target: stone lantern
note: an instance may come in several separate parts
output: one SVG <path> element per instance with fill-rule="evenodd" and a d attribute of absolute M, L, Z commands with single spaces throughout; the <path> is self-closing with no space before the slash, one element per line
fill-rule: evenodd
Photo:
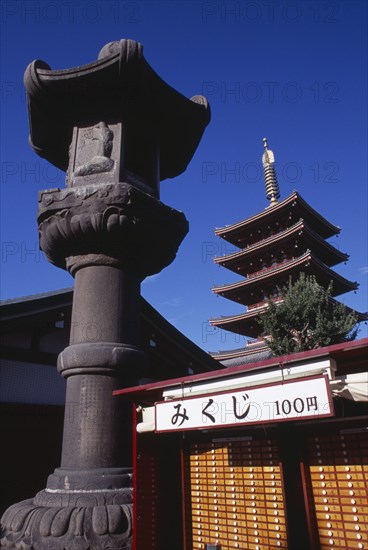
<path fill-rule="evenodd" d="M 96 62 L 70 69 L 54 71 L 44 62 L 34 61 L 25 72 L 25 84 L 28 95 L 31 146 L 36 153 L 67 173 L 65 189 L 49 189 L 40 192 L 38 216 L 40 246 L 51 263 L 70 272 L 75 279 L 70 345 L 58 357 L 58 370 L 67 382 L 63 443 L 61 465 L 48 478 L 47 487 L 31 499 L 15 504 L 6 511 L 2 519 L 2 547 L 13 549 L 83 550 L 104 548 L 131 549 L 131 471 L 124 456 L 124 440 L 121 404 L 112 394 L 113 390 L 137 383 L 146 371 L 145 355 L 139 347 L 139 307 L 140 283 L 147 276 L 157 273 L 172 262 L 189 228 L 185 215 L 159 202 L 160 180 L 174 177 L 186 170 L 211 116 L 207 102 L 201 95 L 189 100 L 162 81 L 145 60 L 142 45 L 132 40 L 122 40 L 103 47 Z"/>

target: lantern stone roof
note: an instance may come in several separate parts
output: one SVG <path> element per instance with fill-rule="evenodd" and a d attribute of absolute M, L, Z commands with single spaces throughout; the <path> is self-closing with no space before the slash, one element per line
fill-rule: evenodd
<path fill-rule="evenodd" d="M 216 235 L 240 248 L 244 248 L 248 245 L 255 243 L 260 240 L 265 227 L 267 226 L 267 235 L 269 235 L 271 229 L 278 230 L 282 227 L 282 220 L 287 218 L 289 226 L 296 223 L 302 218 L 313 231 L 323 238 L 328 238 L 340 233 L 340 228 L 332 224 L 309 205 L 297 192 L 293 192 L 291 195 L 275 205 L 241 221 L 215 230 Z"/>
<path fill-rule="evenodd" d="M 301 219 L 291 227 L 272 235 L 241 250 L 233 253 L 213 258 L 214 262 L 235 272 L 243 275 L 256 270 L 250 266 L 254 259 L 265 253 L 269 254 L 273 252 L 277 252 L 283 247 L 295 245 L 298 249 L 299 253 L 308 249 L 313 250 L 316 255 L 328 266 L 332 266 L 344 261 L 348 261 L 349 255 L 340 251 L 322 238 L 314 231 Z"/>
<path fill-rule="evenodd" d="M 259 302 L 263 300 L 263 292 L 266 288 L 270 290 L 277 286 L 283 286 L 290 275 L 298 275 L 302 271 L 309 275 L 315 275 L 317 282 L 327 288 L 331 280 L 333 283 L 332 295 L 337 296 L 344 293 L 358 288 L 357 282 L 351 282 L 330 269 L 308 250 L 301 256 L 278 264 L 272 267 L 264 269 L 249 277 L 237 282 L 214 287 L 212 291 L 239 303 L 248 304 Z"/>
<path fill-rule="evenodd" d="M 25 73 L 24 81 L 28 96 L 30 125 L 30 144 L 35 152 L 62 170 L 67 171 L 69 159 L 69 148 L 72 138 L 73 127 L 84 123 L 91 125 L 104 121 L 109 124 L 119 120 L 133 128 L 133 142 L 130 146 L 139 150 L 141 144 L 151 132 L 156 136 L 160 152 L 160 179 L 173 178 L 185 170 L 199 143 L 205 128 L 210 121 L 210 110 L 206 99 L 201 96 L 195 96 L 191 99 L 186 98 L 163 81 L 148 64 L 143 55 L 143 46 L 132 40 L 121 40 L 106 45 L 102 48 L 97 61 L 84 65 L 64 70 L 52 70 L 45 62 L 37 60 L 30 64 Z"/>

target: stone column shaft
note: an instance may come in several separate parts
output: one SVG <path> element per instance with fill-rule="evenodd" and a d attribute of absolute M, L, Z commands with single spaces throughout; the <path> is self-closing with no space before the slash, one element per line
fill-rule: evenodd
<path fill-rule="evenodd" d="M 74 481 L 73 488 L 82 488 L 87 482 L 90 486 L 90 479 L 83 482 L 83 478 L 78 471 L 93 468 L 116 468 L 121 464 L 122 428 L 121 404 L 111 397 L 112 391 L 126 384 L 127 377 L 137 382 L 144 366 L 144 354 L 138 350 L 139 336 L 139 298 L 140 280 L 136 275 L 117 267 L 106 265 L 92 265 L 80 268 L 75 275 L 75 284 L 71 326 L 70 347 L 60 356 L 59 369 L 67 378 L 66 404 L 61 465 L 58 473 L 69 469 L 73 470 L 72 475 L 65 473 L 67 486 L 71 486 L 71 476 Z M 112 479 L 106 470 L 104 478 L 111 489 Z M 55 483 L 55 476 L 50 476 L 50 482 Z"/>
<path fill-rule="evenodd" d="M 124 343 L 139 346 L 139 310 L 140 280 L 138 276 L 126 270 L 106 265 L 95 266 L 91 265 L 78 270 L 75 275 L 74 295 L 71 325 L 70 344 L 98 342 L 113 342 Z"/>

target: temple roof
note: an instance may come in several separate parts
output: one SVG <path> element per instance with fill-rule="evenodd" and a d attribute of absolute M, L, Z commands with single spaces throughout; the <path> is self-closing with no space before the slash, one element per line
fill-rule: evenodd
<path fill-rule="evenodd" d="M 339 233 L 340 228 L 332 224 L 311 207 L 297 192 L 293 192 L 291 195 L 279 203 L 237 223 L 226 226 L 215 230 L 216 235 L 233 244 L 241 248 L 245 247 L 250 244 L 257 242 L 260 238 L 258 231 L 264 230 L 265 224 L 269 224 L 269 229 L 277 229 L 279 221 L 287 215 L 289 221 L 288 225 L 292 225 L 301 219 L 305 220 L 309 227 L 323 238 L 328 238 Z"/>
<path fill-rule="evenodd" d="M 358 287 L 358 283 L 349 281 L 332 270 L 324 264 L 314 255 L 309 250 L 301 256 L 290 260 L 289 260 L 270 268 L 265 269 L 252 276 L 237 282 L 215 287 L 211 290 L 214 292 L 232 300 L 247 305 L 262 301 L 264 292 L 270 291 L 276 287 L 282 287 L 287 283 L 289 276 L 298 276 L 301 271 L 309 275 L 315 275 L 317 282 L 327 288 L 331 280 L 333 281 L 332 295 L 337 296 L 351 290 L 356 290 Z"/>
<path fill-rule="evenodd" d="M 73 126 L 86 123 L 93 125 L 102 120 L 108 123 L 119 121 L 132 125 L 136 142 L 130 145 L 138 149 L 147 132 L 154 132 L 160 145 L 160 179 L 175 177 L 186 169 L 199 143 L 205 128 L 210 120 L 210 110 L 206 99 L 201 96 L 195 96 L 191 99 L 186 98 L 163 81 L 148 64 L 143 55 L 143 46 L 132 40 L 121 40 L 104 46 L 97 61 L 88 64 L 65 70 L 52 70 L 45 62 L 37 60 L 30 64 L 25 73 L 24 80 L 28 95 L 30 126 L 30 143 L 35 152 L 62 170 L 66 171 L 69 159 L 69 147 L 71 142 Z"/>
<path fill-rule="evenodd" d="M 238 354 L 233 351 L 232 353 L 220 352 L 218 354 L 214 353 L 211 354 L 213 358 L 217 360 L 222 365 L 228 369 L 234 367 L 247 365 L 251 367 L 252 364 L 263 361 L 267 360 L 273 357 L 271 350 L 267 347 L 264 347 L 257 350 L 245 352 L 242 354 Z"/>
<path fill-rule="evenodd" d="M 266 341 L 260 341 L 254 343 L 254 344 L 243 348 L 214 352 L 210 352 L 212 357 L 226 366 L 231 366 L 227 364 L 228 360 L 240 359 L 239 364 L 244 364 L 262 360 L 267 359 L 273 356 L 272 352 L 265 342 Z"/>
<path fill-rule="evenodd" d="M 237 252 L 214 258 L 214 262 L 235 272 L 245 276 L 257 269 L 249 264 L 256 258 L 265 253 L 278 252 L 281 247 L 296 243 L 299 253 L 308 249 L 313 251 L 317 257 L 328 266 L 332 266 L 344 261 L 348 261 L 349 255 L 340 251 L 322 238 L 314 231 L 301 219 L 291 227 L 272 235 L 245 248 Z"/>

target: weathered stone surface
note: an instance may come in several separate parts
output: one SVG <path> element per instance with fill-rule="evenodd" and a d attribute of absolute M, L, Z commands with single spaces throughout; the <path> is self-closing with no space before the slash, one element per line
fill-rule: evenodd
<path fill-rule="evenodd" d="M 65 269 L 73 270 L 77 256 L 85 256 L 79 260 L 85 265 L 111 264 L 136 272 L 142 278 L 160 271 L 172 262 L 181 242 L 188 230 L 188 223 L 183 213 L 177 211 L 165 205 L 160 201 L 127 183 L 92 185 L 72 188 L 41 191 L 39 195 L 39 208 L 38 217 L 40 240 L 40 246 L 52 264 Z"/>
<path fill-rule="evenodd" d="M 85 66 L 54 72 L 42 61 L 34 61 L 25 72 L 31 130 L 30 143 L 36 153 L 67 172 L 67 188 L 40 191 L 38 221 L 40 245 L 51 263 L 70 272 L 75 279 L 70 344 L 58 357 L 58 370 L 67 381 L 61 465 L 48 478 L 47 487 L 32 499 L 15 504 L 7 510 L 2 519 L 2 547 L 14 550 L 97 550 L 108 549 L 130 550 L 132 541 L 132 508 L 130 431 L 122 431 L 130 416 L 130 404 L 124 405 L 111 395 L 115 389 L 138 383 L 138 379 L 147 374 L 146 357 L 139 347 L 139 307 L 140 283 L 146 276 L 157 273 L 172 262 L 180 244 L 189 229 L 185 215 L 159 202 L 159 180 L 175 176 L 184 171 L 195 151 L 210 117 L 207 101 L 201 95 L 189 100 L 162 81 L 144 59 L 142 46 L 133 40 L 123 40 L 105 45 L 98 60 Z"/>
<path fill-rule="evenodd" d="M 105 500 L 112 503 L 88 504 L 88 495 L 73 495 L 74 504 L 69 501 L 60 505 L 52 502 L 52 494 L 47 501 L 47 505 L 37 504 L 38 496 L 11 506 L 5 513 L 2 519 L 2 524 L 5 534 L 1 539 L 1 547 L 11 550 L 37 550 L 41 549 L 52 550 L 104 550 L 108 549 L 125 550 L 131 550 L 132 518 L 132 504 L 121 504 L 117 495 L 110 499 L 107 494 Z"/>

